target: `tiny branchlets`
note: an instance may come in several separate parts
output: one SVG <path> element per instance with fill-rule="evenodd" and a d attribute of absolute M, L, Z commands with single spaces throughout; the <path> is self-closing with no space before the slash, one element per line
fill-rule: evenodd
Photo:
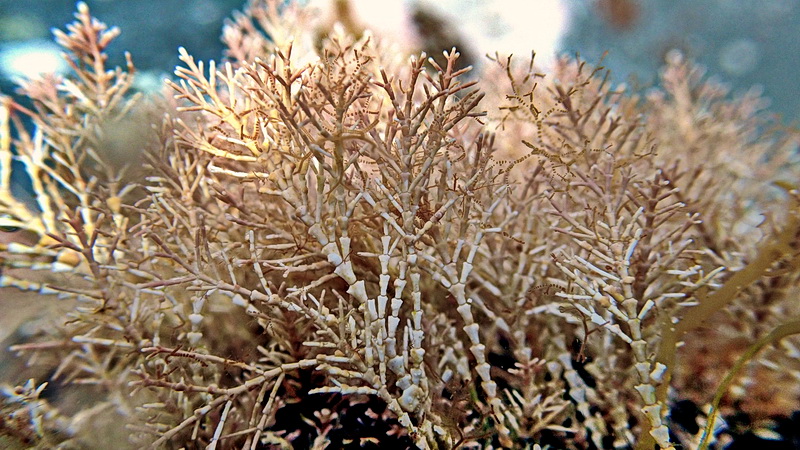
<path fill-rule="evenodd" d="M 70 75 L 26 81 L 21 90 L 34 104 L 30 110 L 3 96 L 0 106 L 0 287 L 56 295 L 70 308 L 54 329 L 11 348 L 50 368 L 49 396 L 33 381 L 4 389 L 0 435 L 30 445 L 91 447 L 92 437 L 122 433 L 132 448 L 344 448 L 376 445 L 386 448 L 692 448 L 712 442 L 716 415 L 750 398 L 743 386 L 798 377 L 796 334 L 798 307 L 791 297 L 800 282 L 796 132 L 764 136 L 767 120 L 755 111 L 755 96 L 731 101 L 680 57 L 670 56 L 661 88 L 644 98 L 611 86 L 604 72 L 580 61 L 560 60 L 551 73 L 538 73 L 533 61 L 495 56 L 476 75 L 460 65 L 457 48 L 437 59 L 399 54 L 370 33 L 338 27 L 320 35 L 312 11 L 275 0 L 256 1 L 224 29 L 229 61 L 202 63 L 181 48 L 181 65 L 167 83 L 169 98 L 149 103 L 129 92 L 134 74 L 130 56 L 126 68 L 107 68 L 105 49 L 118 32 L 95 20 L 80 3 L 76 22 L 55 35 L 73 70 Z M 684 397 L 713 406 L 705 438 L 676 430 L 669 408 Z M 92 399 L 69 417 L 48 399 L 88 385 Z M 33 198 L 21 198 L 11 186 L 12 165 L 30 178 Z M 766 349 L 736 390 L 723 395 L 755 353 L 783 338 L 784 347 Z M 712 355 L 702 345 L 723 346 L 744 343 L 730 361 Z M 767 411 L 766 405 L 750 402 L 751 415 Z M 96 420 L 111 410 L 120 420 Z"/>

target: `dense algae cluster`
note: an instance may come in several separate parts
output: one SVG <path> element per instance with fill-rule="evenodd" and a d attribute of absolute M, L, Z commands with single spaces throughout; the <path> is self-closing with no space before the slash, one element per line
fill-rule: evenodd
<path fill-rule="evenodd" d="M 406 55 L 368 32 L 354 33 L 340 26 L 320 34 L 313 11 L 275 1 L 256 1 L 224 29 L 228 53 L 223 64 L 197 62 L 185 51 L 163 98 L 147 100 L 130 92 L 135 67 L 107 69 L 105 49 L 116 35 L 80 5 L 76 22 L 57 35 L 74 73 L 26 81 L 20 89 L 34 104 L 31 110 L 4 96 L 0 108 L 0 225 L 6 233 L 0 251 L 2 295 L 17 290 L 57 296 L 67 311 L 48 329 L 12 348 L 39 366 L 63 394 L 90 396 L 76 404 L 43 398 L 44 381 L 12 380 L 20 385 L 5 389 L 0 435 L 28 447 L 85 447 L 113 439 L 138 447 L 277 448 L 670 448 L 725 444 L 734 433 L 719 420 L 736 406 L 762 419 L 797 409 L 800 349 L 792 336 L 800 331 L 800 308 L 792 296 L 800 282 L 797 134 L 793 129 L 770 132 L 757 96 L 728 100 L 726 92 L 676 55 L 665 66 L 661 87 L 644 97 L 610 85 L 601 70 L 565 58 L 549 73 L 539 73 L 530 60 L 495 55 L 477 75 L 459 65 L 455 48 L 438 59 Z M 28 204 L 11 191 L 12 160 L 31 179 L 35 200 Z"/>

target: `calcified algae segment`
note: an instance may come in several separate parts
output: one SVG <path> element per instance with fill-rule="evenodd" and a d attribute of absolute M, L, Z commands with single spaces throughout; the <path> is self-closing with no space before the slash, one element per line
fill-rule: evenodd
<path fill-rule="evenodd" d="M 25 82 L 20 89 L 35 105 L 30 110 L 3 96 L 0 108 L 0 218 L 3 297 L 20 290 L 58 296 L 67 309 L 56 326 L 12 347 L 51 379 L 17 379 L 3 391 L 2 439 L 25 446 L 88 446 L 100 435 L 135 448 L 639 448 L 722 447 L 724 417 L 737 405 L 753 416 L 792 412 L 798 400 L 800 305 L 792 296 L 799 284 L 800 215 L 795 130 L 764 134 L 770 122 L 751 95 L 730 101 L 722 87 L 703 80 L 692 65 L 673 54 L 662 73 L 662 86 L 644 97 L 609 85 L 603 73 L 580 61 L 561 60 L 550 73 L 538 73 L 531 59 L 495 56 L 478 72 L 459 68 L 457 49 L 436 60 L 399 53 L 374 36 L 337 27 L 319 34 L 312 11 L 274 1 L 257 1 L 224 30 L 229 56 L 222 64 L 197 62 L 185 51 L 163 98 L 145 99 L 131 93 L 133 58 L 124 69 L 107 67 L 105 49 L 118 32 L 93 19 L 81 3 L 75 23 L 56 35 L 74 72 L 64 78 L 52 76 Z M 17 198 L 11 188 L 12 162 L 32 180 L 33 201 Z M 678 420 L 675 406 L 688 399 L 705 411 L 689 427 Z M 90 386 L 92 395 L 75 405 L 52 399 Z M 43 398 L 46 381 L 57 393 Z M 112 412 L 121 420 L 98 420 Z"/>

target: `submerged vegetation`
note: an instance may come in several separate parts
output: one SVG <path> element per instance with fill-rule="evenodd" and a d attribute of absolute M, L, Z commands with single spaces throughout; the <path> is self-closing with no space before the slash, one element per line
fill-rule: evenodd
<path fill-rule="evenodd" d="M 31 110 L 4 96 L 0 105 L 0 228 L 11 237 L 0 248 L 0 286 L 55 295 L 72 306 L 54 328 L 12 348 L 35 364 L 47 366 L 59 391 L 94 389 L 69 415 L 42 395 L 45 380 L 29 380 L 5 389 L 0 434 L 30 447 L 84 446 L 91 435 L 125 436 L 131 447 L 205 448 L 677 448 L 722 445 L 722 420 L 704 420 L 740 408 L 757 417 L 791 412 L 800 400 L 800 348 L 791 335 L 800 333 L 800 305 L 793 296 L 800 288 L 800 203 L 796 130 L 773 130 L 756 94 L 735 99 L 677 54 L 669 56 L 660 87 L 642 95 L 611 86 L 602 70 L 565 58 L 548 73 L 538 73 L 532 59 L 494 55 L 477 74 L 459 66 L 456 48 L 439 59 L 403 54 L 368 32 L 318 31 L 312 11 L 273 0 L 261 0 L 226 26 L 223 37 L 229 49 L 223 64 L 197 62 L 185 51 L 163 98 L 150 100 L 130 93 L 135 67 L 107 68 L 105 49 L 116 35 L 80 4 L 76 22 L 56 35 L 74 72 L 23 82 L 21 92 L 34 104 Z M 35 199 L 27 203 L 12 192 L 11 170 L 23 170 L 30 179 Z M 687 398 L 706 412 L 680 425 L 669 410 Z M 775 412 L 775 394 L 789 409 Z"/>

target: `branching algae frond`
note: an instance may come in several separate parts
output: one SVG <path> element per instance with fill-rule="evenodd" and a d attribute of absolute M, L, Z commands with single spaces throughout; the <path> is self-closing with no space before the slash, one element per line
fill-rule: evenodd
<path fill-rule="evenodd" d="M 108 68 L 105 49 L 118 32 L 93 19 L 83 3 L 68 31 L 55 33 L 74 72 L 24 82 L 20 90 L 35 106 L 28 110 L 6 96 L 0 103 L 0 218 L 3 297 L 20 289 L 58 296 L 72 308 L 53 330 L 12 347 L 34 363 L 48 365 L 59 394 L 93 385 L 92 398 L 70 414 L 41 397 L 45 385 L 22 379 L 6 390 L 0 434 L 29 446 L 88 445 L 88 437 L 123 432 L 131 447 L 282 448 L 408 447 L 429 448 L 696 448 L 702 436 L 677 430 L 670 418 L 670 405 L 686 397 L 726 414 L 734 404 L 747 404 L 751 414 L 768 414 L 755 386 L 778 386 L 795 409 L 800 391 L 796 320 L 800 307 L 792 296 L 800 284 L 797 132 L 763 133 L 770 123 L 750 94 L 735 100 L 675 54 L 666 62 L 661 87 L 644 97 L 610 85 L 604 72 L 565 58 L 549 73 L 538 73 L 532 61 L 495 55 L 477 75 L 460 67 L 456 48 L 439 60 L 401 54 L 367 31 L 354 37 L 340 27 L 319 35 L 312 10 L 266 0 L 255 2 L 226 27 L 227 61 L 198 63 L 186 50 L 161 100 L 131 95 L 134 67 Z M 16 197 L 10 182 L 13 162 L 32 180 L 33 202 Z M 112 410 L 120 422 L 99 426 L 95 419 Z M 763 364 L 750 363 L 744 379 L 737 375 L 759 349 Z M 714 442 L 712 419 L 702 445 Z M 763 349 L 779 339 L 783 347 Z"/>

